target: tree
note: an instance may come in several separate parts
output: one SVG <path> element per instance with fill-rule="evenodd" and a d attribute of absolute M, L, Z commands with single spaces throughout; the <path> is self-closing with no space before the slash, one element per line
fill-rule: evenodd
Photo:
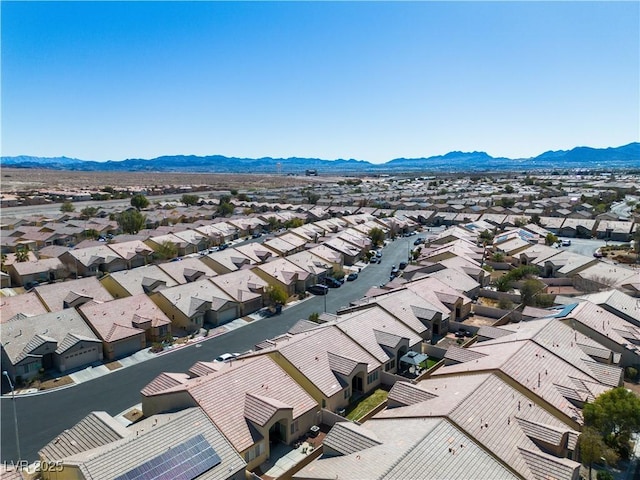
<path fill-rule="evenodd" d="M 4 272 L 6 272 L 6 266 L 7 256 L 5 253 L 1 253 L 0 256 L 0 270 Z"/>
<path fill-rule="evenodd" d="M 145 208 L 149 206 L 149 201 L 145 195 L 141 194 L 136 194 L 130 199 L 130 204 L 138 210 L 138 211 Z"/>
<path fill-rule="evenodd" d="M 504 197 L 499 200 L 498 204 L 505 208 L 509 208 L 514 206 L 515 204 L 515 199 L 507 197 Z"/>
<path fill-rule="evenodd" d="M 15 257 L 16 261 L 21 263 L 26 262 L 29 260 L 29 248 L 25 246 L 26 247 L 18 248 L 15 253 Z"/>
<path fill-rule="evenodd" d="M 60 208 L 60 211 L 64 213 L 69 213 L 74 211 L 76 209 L 75 208 L 72 202 L 68 201 L 64 201 L 66 202 L 63 202 Z"/>
<path fill-rule="evenodd" d="M 526 306 L 534 305 L 535 303 L 536 296 L 543 288 L 540 282 L 536 280 L 532 279 L 525 280 L 520 288 L 521 302 L 523 304 Z"/>
<path fill-rule="evenodd" d="M 554 244 L 558 243 L 559 240 L 557 236 L 552 233 L 548 233 L 545 238 L 545 245 L 550 246 Z"/>
<path fill-rule="evenodd" d="M 485 246 L 493 241 L 494 235 L 493 233 L 488 230 L 484 230 L 484 231 L 480 233 L 479 237 L 482 242 Z"/>
<path fill-rule="evenodd" d="M 369 237 L 374 247 L 378 247 L 379 246 L 383 243 L 385 238 L 385 234 L 383 230 L 381 228 L 375 227 L 369 231 Z"/>
<path fill-rule="evenodd" d="M 499 263 L 503 262 L 505 258 L 505 256 L 503 252 L 494 252 L 492 256 L 492 261 Z"/>
<path fill-rule="evenodd" d="M 80 218 L 82 219 L 87 220 L 96 216 L 97 212 L 99 211 L 99 207 L 88 206 L 88 207 L 83 208 L 80 213 L 81 213 Z"/>
<path fill-rule="evenodd" d="M 345 273 L 343 269 L 338 267 L 334 265 L 329 273 L 330 276 L 338 280 L 340 280 L 344 278 L 345 277 Z"/>
<path fill-rule="evenodd" d="M 143 214 L 136 210 L 127 210 L 122 212 L 116 216 L 116 220 L 119 226 L 123 233 L 131 234 L 135 234 L 139 232 L 146 224 L 146 215 Z"/>
<path fill-rule="evenodd" d="M 288 295 L 286 291 L 282 286 L 278 285 L 270 285 L 267 289 L 267 293 L 268 297 L 273 305 L 282 305 L 286 304 L 288 299 Z"/>
<path fill-rule="evenodd" d="M 589 479 L 591 480 L 592 476 L 592 464 L 604 457 L 610 465 L 617 461 L 617 453 L 606 445 L 598 431 L 592 427 L 584 427 L 584 428 L 579 438 L 579 446 L 580 456 L 582 464 L 588 467 L 589 471 Z"/>
<path fill-rule="evenodd" d="M 513 186 L 509 184 L 506 184 L 504 188 L 505 193 L 510 194 L 514 193 L 514 191 L 515 191 Z"/>
<path fill-rule="evenodd" d="M 536 225 L 540 226 L 541 224 L 541 219 L 539 215 L 540 214 L 535 213 L 533 214 L 532 214 L 530 218 L 530 222 Z"/>
<path fill-rule="evenodd" d="M 593 427 L 602 437 L 606 445 L 612 448 L 623 458 L 628 458 L 631 450 L 630 442 L 634 433 L 640 432 L 640 398 L 623 387 L 618 387 L 600 395 L 591 403 L 585 405 L 583 411 L 586 426 Z"/>
<path fill-rule="evenodd" d="M 226 202 L 224 203 L 220 203 L 217 208 L 217 213 L 221 216 L 227 216 L 233 214 L 235 207 L 230 203 Z"/>
<path fill-rule="evenodd" d="M 318 323 L 319 319 L 319 313 L 317 312 L 313 312 L 308 316 L 308 320 L 313 322 Z"/>
<path fill-rule="evenodd" d="M 168 240 L 166 240 L 156 247 L 155 252 L 158 257 L 165 260 L 177 257 L 178 251 L 177 246 L 172 242 Z"/>
<path fill-rule="evenodd" d="M 231 188 L 230 193 L 233 196 L 237 196 L 238 194 L 238 190 L 236 189 L 232 189 Z"/>
<path fill-rule="evenodd" d="M 304 220 L 300 218 L 292 218 L 294 219 L 287 220 L 283 225 L 287 228 L 294 228 L 299 227 L 304 225 Z"/>
<path fill-rule="evenodd" d="M 181 202 L 186 205 L 189 206 L 197 205 L 200 200 L 200 196 L 193 194 L 183 194 L 181 198 Z"/>

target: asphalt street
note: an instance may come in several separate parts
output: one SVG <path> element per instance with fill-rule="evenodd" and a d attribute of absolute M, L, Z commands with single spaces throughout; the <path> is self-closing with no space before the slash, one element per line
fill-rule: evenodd
<path fill-rule="evenodd" d="M 186 347 L 127 368 L 122 368 L 102 377 L 70 387 L 34 395 L 19 396 L 15 398 L 22 459 L 32 461 L 37 460 L 37 451 L 63 430 L 72 426 L 92 411 L 104 411 L 116 415 L 141 401 L 139 391 L 162 371 L 185 372 L 197 361 L 211 361 L 217 356 L 226 352 L 242 352 L 251 349 L 259 342 L 285 332 L 300 319 L 308 318 L 311 313 L 324 311 L 325 298 L 318 295 L 285 309 L 280 315 L 256 321 L 220 336 Z M 369 265 L 362 270 L 357 280 L 345 283 L 342 287 L 330 290 L 326 299 L 327 311 L 333 313 L 339 308 L 362 296 L 370 287 L 388 282 L 391 265 L 406 260 L 416 236 L 395 240 L 383 249 L 382 263 Z M 10 395 L 1 398 L 1 461 L 17 460 L 17 454 L 12 401 Z"/>

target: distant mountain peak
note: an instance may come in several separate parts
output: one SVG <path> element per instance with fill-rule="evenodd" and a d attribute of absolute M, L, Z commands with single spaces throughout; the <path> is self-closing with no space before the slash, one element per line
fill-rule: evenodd
<path fill-rule="evenodd" d="M 365 173 L 425 171 L 438 172 L 467 171 L 535 170 L 606 168 L 640 168 L 640 143 L 635 142 L 619 147 L 597 148 L 579 146 L 569 150 L 547 151 L 536 157 L 520 159 L 494 157 L 482 151 L 465 152 L 453 151 L 442 155 L 418 158 L 397 158 L 382 164 L 373 164 L 365 160 L 347 159 L 328 160 L 316 158 L 274 158 L 270 157 L 254 158 L 227 157 L 220 155 L 199 156 L 195 155 L 169 155 L 148 159 L 134 158 L 118 161 L 111 160 L 104 162 L 81 160 L 64 156 L 51 158 L 30 156 L 2 157 L 2 166 L 22 168 L 42 168 L 62 170 L 103 171 L 142 171 L 175 172 L 244 173 L 248 172 L 269 174 L 282 173 L 304 174 L 306 169 L 315 169 L 320 173 Z"/>

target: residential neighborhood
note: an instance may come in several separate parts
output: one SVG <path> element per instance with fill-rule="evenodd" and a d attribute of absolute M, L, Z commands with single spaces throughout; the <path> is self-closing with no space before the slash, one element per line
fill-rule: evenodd
<path fill-rule="evenodd" d="M 580 436 L 589 425 L 583 409 L 603 394 L 635 382 L 640 361 L 640 270 L 637 263 L 640 222 L 634 199 L 636 176 L 592 177 L 588 187 L 570 175 L 484 179 L 370 179 L 366 194 L 349 184 L 316 184 L 317 202 L 309 205 L 300 191 L 288 190 L 285 203 L 265 192 L 253 200 L 233 200 L 233 214 L 220 214 L 215 197 L 196 206 L 168 203 L 173 221 L 158 217 L 165 207 L 159 204 L 142 210 L 147 223 L 136 232 L 124 231 L 117 211 L 94 210 L 95 217 L 78 222 L 79 213 L 2 219 L 3 281 L 0 303 L 4 400 L 37 394 L 46 397 L 60 388 L 76 389 L 79 382 L 99 382 L 116 372 L 125 376 L 134 364 L 192 349 L 252 325 L 268 327 L 274 317 L 291 315 L 316 298 L 317 311 L 299 318 L 286 329 L 237 351 L 199 359 L 189 367 L 163 371 L 141 384 L 129 409 L 120 415 L 94 409 L 74 424 L 62 425 L 44 444 L 31 446 L 39 461 L 25 470 L 5 468 L 2 478 L 132 478 L 155 465 L 168 466 L 182 455 L 192 455 L 188 478 L 252 479 L 501 478 L 578 480 L 588 468 L 580 448 Z M 627 218 L 591 206 L 588 199 L 608 196 L 629 202 Z M 327 299 L 345 298 L 353 283 L 363 292 L 327 309 Z M 3 431 L 13 431 L 10 418 L 3 418 Z"/>

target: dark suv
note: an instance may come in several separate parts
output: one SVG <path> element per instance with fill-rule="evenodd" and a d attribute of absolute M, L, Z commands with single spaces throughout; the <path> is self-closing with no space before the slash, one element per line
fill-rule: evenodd
<path fill-rule="evenodd" d="M 309 287 L 308 290 L 311 293 L 315 295 L 324 295 L 328 293 L 328 287 L 324 285 L 317 284 Z"/>
<path fill-rule="evenodd" d="M 331 288 L 338 288 L 344 283 L 332 277 L 326 277 L 324 280 L 325 285 Z"/>

